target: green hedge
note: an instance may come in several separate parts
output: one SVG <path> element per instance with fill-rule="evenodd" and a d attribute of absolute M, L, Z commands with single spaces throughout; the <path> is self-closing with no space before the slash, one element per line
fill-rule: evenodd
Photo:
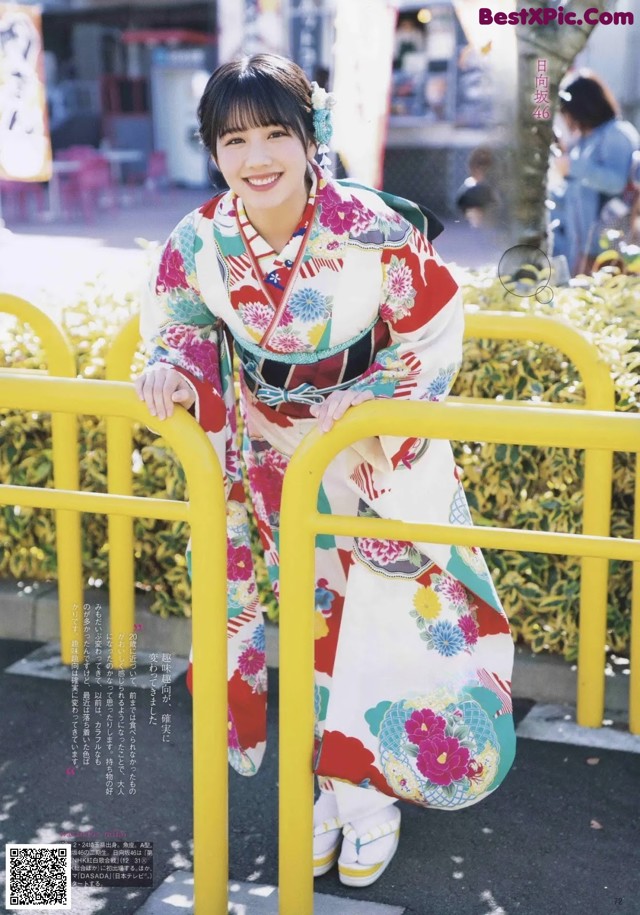
<path fill-rule="evenodd" d="M 466 444 L 454 448 L 475 522 L 523 529 L 580 532 L 582 511 L 583 452 L 568 449 Z M 640 279 L 631 276 L 603 277 L 595 278 L 588 287 L 559 288 L 549 306 L 507 293 L 499 279 L 479 278 L 464 287 L 465 303 L 483 309 L 517 311 L 563 318 L 585 333 L 598 348 L 614 379 L 617 411 L 636 411 L 640 392 L 638 340 L 640 336 Z M 486 550 L 485 555 L 516 635 L 538 652 L 544 650 L 563 654 L 570 661 L 577 657 L 580 561 L 571 557 Z M 553 347 L 528 343 L 469 340 L 465 345 L 463 365 L 452 393 L 469 396 L 532 399 L 562 403 L 584 402 L 583 383 L 574 366 Z M 624 653 L 629 649 L 630 625 L 631 563 L 613 561 L 610 568 L 607 639 L 611 652 Z M 629 454 L 615 454 L 611 527 L 612 536 L 632 537 L 635 459 Z"/>
<path fill-rule="evenodd" d="M 453 445 L 475 522 L 531 529 L 577 531 L 581 530 L 583 455 L 562 449 L 472 444 Z M 562 316 L 587 333 L 598 346 L 615 379 L 617 410 L 636 410 L 639 392 L 640 279 L 629 277 L 595 279 L 589 288 L 559 289 L 548 307 L 508 293 L 497 279 L 469 274 L 464 289 L 465 301 L 481 309 L 523 311 Z M 579 563 L 574 558 L 486 551 L 486 556 L 516 634 L 536 651 L 548 650 L 574 660 L 577 646 Z M 573 366 L 549 346 L 469 339 L 465 345 L 464 362 L 453 393 L 479 397 L 530 398 L 575 404 L 582 400 L 582 384 Z M 152 610 L 162 615 L 190 615 L 190 589 L 183 556 L 188 534 L 186 523 L 136 519 L 135 524 L 136 586 L 153 594 Z M 62 320 L 77 353 L 80 377 L 103 378 L 108 343 L 137 306 L 133 293 L 116 294 L 99 282 L 87 285 L 76 304 L 62 311 Z M 42 580 L 56 577 L 56 562 L 53 518 L 48 510 L 0 508 L 0 577 Z M 0 483 L 53 486 L 49 414 L 19 414 L 0 409 Z M 134 494 L 184 499 L 185 483 L 182 469 L 163 439 L 137 424 L 134 428 Z M 95 416 L 80 416 L 80 485 L 85 490 L 106 491 L 106 448 L 104 422 Z M 622 654 L 628 649 L 630 622 L 630 564 L 611 563 L 607 641 L 611 650 Z M 83 567 L 87 585 L 108 582 L 108 550 L 106 517 L 86 514 L 83 518 Z M 616 454 L 612 534 L 628 538 L 632 534 L 634 462 L 629 454 Z M 2 331 L 0 367 L 45 368 L 43 352 L 31 331 L 20 324 Z M 270 618 L 277 619 L 277 607 L 269 586 L 254 526 L 253 536 L 261 593 Z"/>

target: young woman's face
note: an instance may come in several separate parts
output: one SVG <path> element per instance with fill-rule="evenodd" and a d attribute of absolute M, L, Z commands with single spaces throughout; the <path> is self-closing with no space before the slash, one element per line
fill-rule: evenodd
<path fill-rule="evenodd" d="M 231 190 L 241 197 L 248 212 L 252 210 L 281 209 L 285 213 L 290 207 L 297 217 L 308 195 L 305 180 L 308 163 L 315 153 L 315 147 L 310 145 L 306 150 L 297 134 L 289 128 L 277 125 L 270 125 L 250 128 L 225 134 L 218 139 L 216 149 L 217 164 Z"/>

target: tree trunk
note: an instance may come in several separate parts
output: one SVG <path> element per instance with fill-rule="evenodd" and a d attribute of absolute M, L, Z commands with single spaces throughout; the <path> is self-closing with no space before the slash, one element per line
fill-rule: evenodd
<path fill-rule="evenodd" d="M 553 113 L 557 108 L 558 86 L 578 53 L 584 46 L 594 26 L 584 23 L 584 13 L 587 8 L 602 10 L 607 6 L 606 0 L 564 0 L 564 13 L 575 12 L 578 20 L 583 20 L 582 26 L 554 23 L 544 26 L 536 23 L 516 26 L 518 53 L 518 100 L 516 116 L 516 145 L 514 161 L 515 179 L 514 222 L 515 234 L 521 244 L 527 244 L 547 249 L 546 212 L 546 180 L 550 146 L 553 140 L 552 125 Z M 547 76 L 547 105 L 535 103 L 536 77 Z M 518 0 L 516 8 L 548 7 L 548 3 L 537 0 Z M 546 107 L 550 115 L 547 119 L 534 116 L 534 112 Z"/>

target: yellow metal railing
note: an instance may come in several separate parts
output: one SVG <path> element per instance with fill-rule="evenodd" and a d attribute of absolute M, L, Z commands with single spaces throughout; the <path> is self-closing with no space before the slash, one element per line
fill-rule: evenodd
<path fill-rule="evenodd" d="M 313 793 L 312 766 L 314 735 L 314 631 L 315 537 L 321 534 L 421 541 L 623 560 L 640 563 L 640 539 L 622 540 L 596 534 L 568 534 L 443 524 L 419 524 L 375 518 L 359 518 L 318 514 L 317 507 L 318 490 L 325 468 L 342 449 L 373 434 L 479 441 L 636 452 L 640 451 L 640 415 L 543 409 L 531 410 L 523 407 L 450 403 L 365 403 L 351 410 L 325 435 L 314 428 L 296 450 L 285 474 L 281 513 L 280 556 L 280 744 L 279 773 L 279 915 L 313 915 L 312 841 Z M 639 734 L 640 720 L 636 701 L 630 729 Z M 632 656 L 632 676 L 637 684 L 640 656 Z M 588 708 L 582 709 L 583 723 L 598 724 Z M 599 679 L 604 679 L 604 647 L 602 643 Z M 593 682 L 594 704 L 601 692 L 599 683 Z M 637 615 L 633 621 L 635 631 L 640 625 Z"/>
<path fill-rule="evenodd" d="M 193 699 L 194 815 L 194 900 L 198 915 L 222 915 L 227 912 L 228 836 L 226 581 L 226 512 L 222 476 L 217 457 L 203 429 L 183 410 L 177 410 L 174 416 L 162 423 L 162 434 L 180 459 L 188 482 L 190 502 L 101 493 L 91 493 L 70 489 L 54 489 L 8 485 L 0 486 L 0 504 L 50 508 L 62 513 L 94 512 L 130 519 L 135 516 L 187 521 L 191 527 L 193 581 L 192 585 Z M 52 411 L 72 417 L 79 413 L 98 414 L 157 426 L 144 404 L 140 402 L 130 384 L 85 380 L 35 377 L 7 371 L 0 373 L 0 403 L 12 409 Z M 78 467 L 75 454 L 72 466 Z"/>
<path fill-rule="evenodd" d="M 60 616 L 60 634 L 62 663 L 71 664 L 72 658 L 71 642 L 76 637 L 78 655 L 82 658 L 84 650 L 83 630 L 73 631 L 73 610 L 83 606 L 83 586 L 80 513 L 62 506 L 56 512 L 56 538 Z M 44 350 L 49 374 L 71 379 L 76 377 L 76 362 L 71 343 L 62 329 L 46 314 L 28 301 L 14 295 L 0 294 L 0 312 L 13 315 L 30 326 L 39 338 Z M 52 450 L 54 481 L 56 488 L 75 491 L 79 486 L 78 428 L 76 415 L 58 413 L 55 402 L 52 407 Z M 22 377 L 43 375 L 41 371 L 15 369 Z M 6 408 L 7 403 L 0 398 L 0 403 Z"/>
<path fill-rule="evenodd" d="M 109 601 L 112 644 L 119 644 L 120 632 L 125 634 L 125 645 L 129 643 L 128 635 L 134 630 L 135 604 L 134 579 L 134 547 L 133 518 L 108 514 L 109 563 Z M 131 495 L 133 491 L 132 456 L 132 425 L 129 419 L 117 416 L 109 416 L 106 420 L 107 462 L 107 484 L 109 493 Z M 132 362 L 140 341 L 139 318 L 136 314 L 121 328 L 109 348 L 106 359 L 106 380 L 125 382 L 130 380 Z M 130 656 L 121 659 L 122 666 L 128 669 L 134 661 Z"/>
<path fill-rule="evenodd" d="M 570 358 L 582 377 L 585 391 L 585 403 L 554 405 L 559 410 L 615 410 L 614 384 L 608 367 L 592 342 L 572 325 L 553 318 L 524 314 L 468 310 L 465 319 L 465 337 L 551 344 Z M 602 678 L 602 647 L 605 643 L 608 572 L 608 560 L 596 557 L 584 557 L 581 562 L 580 607 L 580 628 L 577 701 L 581 723 L 599 722 L 604 704 L 604 682 Z M 112 644 L 131 644 L 129 637 L 134 627 L 134 537 L 131 517 L 109 515 L 110 617 Z M 610 529 L 613 465 L 613 453 L 588 448 L 585 455 L 583 519 L 583 533 L 606 536 Z M 74 556 L 70 547 L 80 543 L 79 516 L 63 512 L 63 525 L 75 524 L 76 540 L 71 537 L 70 528 L 59 528 L 61 635 L 63 662 L 71 663 L 71 612 L 74 603 L 81 603 L 82 597 L 79 549 Z M 131 448 L 132 444 L 131 423 L 122 417 L 108 417 L 107 422 L 108 492 L 123 494 L 132 494 Z M 0 309 L 7 299 L 8 310 L 32 324 L 42 336 L 56 374 L 67 375 L 69 359 L 74 360 L 67 342 L 67 371 L 57 372 L 64 337 L 48 317 L 23 300 L 0 296 Z M 106 376 L 108 380 L 127 381 L 131 374 L 131 365 L 139 342 L 138 317 L 134 315 L 118 333 L 107 354 Z M 54 428 L 54 441 L 58 449 L 65 449 L 66 458 L 56 461 L 56 480 L 64 489 L 77 487 L 77 469 L 68 458 L 72 440 L 63 433 L 56 436 L 57 424 Z M 550 404 L 511 400 L 499 402 L 503 405 L 552 408 Z M 633 603 L 640 604 L 640 573 L 634 565 Z M 487 403 L 487 399 L 451 397 L 452 402 Z M 585 712 L 587 692 L 594 700 L 591 714 Z M 119 662 L 122 667 L 130 666 L 132 658 L 120 656 Z M 57 417 L 58 421 L 76 423 L 73 417 Z M 591 693 L 591 683 L 599 684 Z"/>
<path fill-rule="evenodd" d="M 615 410 L 615 395 L 613 379 L 597 348 L 584 334 L 568 323 L 549 317 L 504 312 L 476 312 L 470 309 L 465 316 L 465 337 L 510 341 L 517 340 L 552 345 L 570 359 L 582 377 L 585 391 L 585 403 L 556 405 L 516 400 L 500 401 L 501 405 L 554 408 L 564 410 Z M 594 721 L 604 703 L 603 665 L 601 648 L 606 638 L 606 621 L 608 570 L 608 561 L 595 557 L 584 557 L 581 563 L 579 656 L 578 661 L 578 710 L 586 724 L 584 696 L 590 682 L 603 683 L 595 692 Z M 118 613 L 111 623 L 115 631 L 132 631 L 134 611 L 132 522 L 127 517 L 109 520 L 111 594 Z M 605 535 L 610 531 L 613 467 L 613 453 L 586 449 L 584 473 L 583 533 Z M 131 426 L 115 418 L 108 421 L 108 476 L 110 492 L 131 493 Z M 131 373 L 131 364 L 139 341 L 138 320 L 135 316 L 120 330 L 107 357 L 107 377 L 113 380 L 127 380 Z M 452 402 L 479 403 L 496 402 L 478 398 L 451 397 Z"/>
<path fill-rule="evenodd" d="M 534 315 L 469 312 L 465 320 L 467 336 L 505 340 L 528 340 L 552 345 L 570 358 L 583 380 L 585 395 L 585 405 L 563 404 L 554 408 L 562 410 L 615 411 L 615 389 L 610 370 L 594 344 L 582 333 L 567 322 Z M 603 673 L 605 657 L 609 567 L 607 558 L 585 556 L 581 559 L 579 634 L 577 674 L 577 719 L 580 724 L 595 727 L 601 726 L 605 695 L 605 683 Z M 610 533 L 613 476 L 613 451 L 599 450 L 595 439 L 585 450 L 582 525 L 582 534 L 606 536 Z M 538 408 L 550 405 L 510 400 L 500 403 Z M 458 398 L 460 402 L 488 403 L 477 399 Z"/>
<path fill-rule="evenodd" d="M 313 637 L 312 633 L 313 551 L 315 535 L 326 532 L 567 554 L 602 560 L 613 558 L 634 561 L 634 571 L 640 567 L 640 522 L 636 513 L 635 541 L 615 540 L 586 529 L 582 536 L 441 525 L 410 525 L 402 522 L 317 515 L 316 509 L 317 487 L 327 463 L 341 448 L 369 434 L 411 435 L 489 441 L 585 448 L 596 456 L 616 450 L 638 450 L 640 440 L 638 416 L 568 413 L 543 407 L 533 411 L 511 403 L 493 407 L 452 403 L 443 405 L 402 403 L 367 405 L 349 413 L 328 436 L 313 432 L 296 452 L 286 476 L 282 520 L 282 692 L 281 738 L 289 753 L 281 755 L 281 783 L 288 786 L 281 798 L 281 915 L 304 915 L 312 911 L 305 900 L 312 890 L 311 861 L 313 705 L 306 701 L 313 693 Z M 77 413 L 106 414 L 111 422 L 110 463 L 119 467 L 109 484 L 121 494 L 98 494 L 14 486 L 0 487 L 0 503 L 48 507 L 79 518 L 81 510 L 109 514 L 111 544 L 123 542 L 124 521 L 130 533 L 133 515 L 188 521 L 192 525 L 193 559 L 193 642 L 198 674 L 194 665 L 194 851 L 199 915 L 217 915 L 226 912 L 227 849 L 226 676 L 226 637 L 221 635 L 217 645 L 211 616 L 205 624 L 204 603 L 207 598 L 224 609 L 226 602 L 226 545 L 224 500 L 217 461 L 206 437 L 183 411 L 162 424 L 162 433 L 183 463 L 192 499 L 190 503 L 131 497 L 131 422 L 155 424 L 128 384 L 36 378 L 4 371 L 0 376 L 0 402 L 12 409 L 56 410 L 64 418 Z M 137 340 L 137 323 L 134 318 L 121 332 L 107 371 L 127 377 Z M 640 682 L 636 651 L 631 673 L 632 732 L 640 731 L 637 688 Z M 533 327 L 519 323 L 521 334 L 503 331 L 506 315 L 500 315 L 501 331 L 507 339 L 539 339 Z M 131 617 L 112 624 L 112 633 L 133 630 L 133 575 L 126 587 L 131 597 Z M 309 614 L 290 612 L 296 586 L 301 589 Z M 206 562 L 214 524 L 216 565 Z M 632 645 L 638 644 L 638 610 L 635 603 Z M 204 850 L 214 851 L 215 866 L 204 867 Z M 487 323 L 475 328 L 474 336 L 491 337 Z M 604 641 L 597 672 L 603 678 Z M 561 347 L 579 364 L 567 343 Z M 202 516 L 193 505 L 208 506 Z M 122 604 L 111 594 L 112 609 Z M 204 721 L 205 688 L 209 704 Z M 593 687 L 598 694 L 598 676 Z"/>

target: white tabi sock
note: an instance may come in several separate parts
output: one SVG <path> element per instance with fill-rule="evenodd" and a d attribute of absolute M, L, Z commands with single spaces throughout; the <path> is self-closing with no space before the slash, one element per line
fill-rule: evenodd
<path fill-rule="evenodd" d="M 351 821 L 351 825 L 359 838 L 364 842 L 359 851 L 353 841 L 349 840 L 345 837 L 340 856 L 341 864 L 359 863 L 365 865 L 372 865 L 384 860 L 391 850 L 395 840 L 395 834 L 400 822 L 400 811 L 391 803 L 375 812 Z M 380 828 L 390 822 L 393 827 L 385 827 L 385 832 L 389 830 L 388 834 L 376 838 Z"/>
<path fill-rule="evenodd" d="M 342 823 L 338 818 L 338 808 L 335 793 L 331 791 L 326 791 L 321 789 L 320 794 L 314 805 L 313 820 L 314 829 L 324 823 L 329 827 L 326 832 L 314 837 L 314 856 L 320 857 L 335 846 L 338 835 L 342 827 Z"/>

